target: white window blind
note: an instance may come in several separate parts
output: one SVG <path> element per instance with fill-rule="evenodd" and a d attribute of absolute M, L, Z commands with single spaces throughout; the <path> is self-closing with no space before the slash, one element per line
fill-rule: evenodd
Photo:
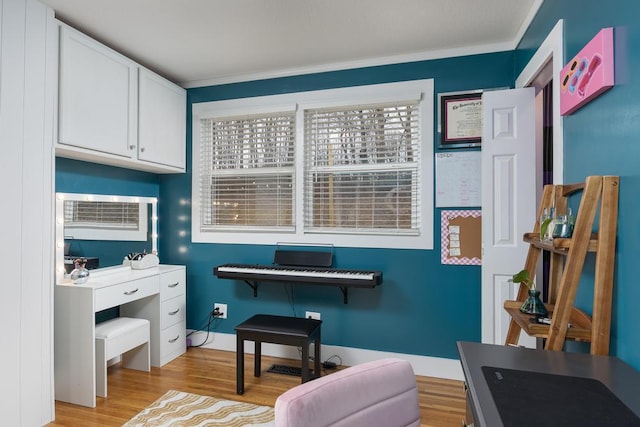
<path fill-rule="evenodd" d="M 334 246 L 415 249 L 433 249 L 434 222 L 433 193 L 433 79 L 418 80 L 196 103 L 192 105 L 193 122 L 192 207 L 191 235 L 194 242 L 275 245 L 283 242 L 307 245 L 329 244 Z"/>
<path fill-rule="evenodd" d="M 224 230 L 244 231 L 285 231 L 294 229 L 294 199 L 295 111 L 220 118 L 200 118 L 200 231 Z"/>
<path fill-rule="evenodd" d="M 365 234 L 418 234 L 420 223 L 419 209 L 420 191 L 420 102 L 416 100 L 383 104 L 304 110 L 305 144 L 305 182 L 304 219 L 306 232 L 321 232 Z"/>
<path fill-rule="evenodd" d="M 139 230 L 140 226 L 140 211 L 138 203 L 115 202 L 81 201 L 64 201 L 64 218 L 65 230 L 74 228 L 91 229 L 126 230 Z"/>

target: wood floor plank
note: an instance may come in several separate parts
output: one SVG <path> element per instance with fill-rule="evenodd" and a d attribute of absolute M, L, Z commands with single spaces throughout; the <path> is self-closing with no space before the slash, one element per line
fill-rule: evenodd
<path fill-rule="evenodd" d="M 169 390 L 175 390 L 226 399 L 273 406 L 277 397 L 285 391 L 300 383 L 300 377 L 265 372 L 274 363 L 294 366 L 300 362 L 263 356 L 261 378 L 253 377 L 253 356 L 247 354 L 245 364 L 245 394 L 240 396 L 235 393 L 235 353 L 224 351 L 191 347 L 186 354 L 160 368 L 152 368 L 150 373 L 125 369 L 117 365 L 108 368 L 108 398 L 97 398 L 97 408 L 89 408 L 56 401 L 55 408 L 55 421 L 47 426 L 120 426 Z M 460 426 L 465 412 L 465 397 L 462 382 L 429 377 L 417 376 L 422 427 L 447 427 Z M 328 370 L 323 375 L 333 372 Z"/>

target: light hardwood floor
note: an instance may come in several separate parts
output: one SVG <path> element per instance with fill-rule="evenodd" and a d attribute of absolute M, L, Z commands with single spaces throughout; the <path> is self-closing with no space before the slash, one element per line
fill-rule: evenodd
<path fill-rule="evenodd" d="M 119 364 L 108 368 L 108 398 L 97 398 L 97 408 L 88 408 L 55 401 L 56 420 L 47 426 L 120 426 L 170 389 L 256 404 L 273 406 L 277 397 L 282 393 L 300 383 L 300 378 L 291 376 L 265 372 L 274 363 L 295 366 L 295 361 L 262 356 L 262 376 L 256 379 L 253 375 L 253 355 L 247 355 L 245 363 L 245 393 L 240 396 L 235 393 L 235 353 L 231 352 L 191 347 L 185 354 L 159 369 L 154 367 L 150 373 L 120 368 Z M 462 382 L 428 377 L 417 376 L 421 414 L 421 425 L 439 427 L 460 426 L 465 412 L 465 400 Z M 332 372 L 326 370 L 323 375 Z"/>

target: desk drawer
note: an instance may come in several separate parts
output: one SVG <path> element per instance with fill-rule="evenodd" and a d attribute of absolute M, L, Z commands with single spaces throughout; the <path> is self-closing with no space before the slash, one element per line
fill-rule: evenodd
<path fill-rule="evenodd" d="M 164 329 L 177 323 L 185 320 L 186 305 L 185 296 L 181 295 L 161 303 L 161 329 Z"/>
<path fill-rule="evenodd" d="M 186 288 L 186 277 L 185 268 L 179 269 L 167 272 L 160 275 L 161 291 L 161 299 L 164 301 L 176 297 L 176 296 L 185 294 Z"/>
<path fill-rule="evenodd" d="M 159 281 L 158 276 L 153 276 L 98 289 L 95 291 L 95 311 L 99 311 L 108 308 L 120 305 L 146 297 L 155 294 L 159 293 Z"/>
<path fill-rule="evenodd" d="M 181 322 L 162 331 L 161 336 L 160 348 L 161 358 L 164 359 L 166 355 L 181 354 L 186 350 L 186 333 L 185 322 Z"/>

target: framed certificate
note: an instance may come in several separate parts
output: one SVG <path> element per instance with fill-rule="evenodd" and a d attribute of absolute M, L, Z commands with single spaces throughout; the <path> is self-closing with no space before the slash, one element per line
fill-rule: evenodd
<path fill-rule="evenodd" d="M 456 148 L 477 147 L 481 145 L 482 129 L 482 90 L 478 91 L 450 93 L 439 94 L 439 124 L 441 136 L 439 148 Z"/>

